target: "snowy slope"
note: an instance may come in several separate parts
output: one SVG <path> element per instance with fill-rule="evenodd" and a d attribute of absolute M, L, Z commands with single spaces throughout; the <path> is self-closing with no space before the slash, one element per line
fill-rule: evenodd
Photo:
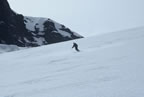
<path fill-rule="evenodd" d="M 143 78 L 144 71 L 144 59 L 143 61 L 144 53 L 144 47 L 143 43 L 144 39 L 144 28 L 136 28 L 138 29 L 133 29 L 125 31 L 121 31 L 116 33 L 111 33 L 99 36 L 91 37 L 83 39 L 77 40 L 76 41 L 79 45 L 81 52 L 79 53 L 71 49 L 73 41 L 72 41 L 45 46 L 17 51 L 8 53 L 0 54 L 0 97 L 144 97 L 144 76 Z"/>

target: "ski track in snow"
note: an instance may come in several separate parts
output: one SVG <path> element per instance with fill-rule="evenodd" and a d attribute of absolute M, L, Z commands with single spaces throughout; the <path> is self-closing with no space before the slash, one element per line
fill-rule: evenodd
<path fill-rule="evenodd" d="M 6 53 L 0 54 L 0 97 L 143 97 L 144 93 L 144 80 L 143 76 L 144 72 L 143 60 L 144 54 L 143 50 L 144 50 L 143 42 L 144 40 L 144 28 L 134 29 L 125 31 L 121 31 L 116 33 L 111 33 L 99 36 L 96 36 L 77 40 L 73 40 L 79 44 L 79 48 L 82 52 L 77 52 L 71 48 L 73 41 L 64 42 L 50 45 L 27 49 Z"/>

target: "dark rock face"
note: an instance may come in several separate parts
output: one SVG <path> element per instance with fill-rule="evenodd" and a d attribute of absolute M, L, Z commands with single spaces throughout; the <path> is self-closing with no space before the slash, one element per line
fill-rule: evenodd
<path fill-rule="evenodd" d="M 43 18 L 29 17 L 18 14 L 12 11 L 7 1 L 8 0 L 0 0 L 0 44 L 10 44 L 17 45 L 22 47 L 26 47 L 28 46 L 32 47 L 37 46 L 54 43 L 70 40 L 80 38 L 82 38 L 82 36 L 72 31 L 68 28 L 65 27 L 65 26 L 58 23 L 52 20 L 47 18 Z"/>

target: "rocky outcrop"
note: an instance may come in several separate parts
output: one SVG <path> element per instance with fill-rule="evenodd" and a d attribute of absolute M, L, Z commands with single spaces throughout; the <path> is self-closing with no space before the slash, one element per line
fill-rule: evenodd
<path fill-rule="evenodd" d="M 68 28 L 63 25 L 56 22 L 50 19 L 46 18 L 30 17 L 24 16 L 20 14 L 15 13 L 10 7 L 7 1 L 8 0 L 0 0 L 0 44 L 10 44 L 17 45 L 23 47 L 31 47 L 43 45 L 60 42 L 74 39 L 81 38 L 82 38 L 82 36 L 72 31 Z"/>

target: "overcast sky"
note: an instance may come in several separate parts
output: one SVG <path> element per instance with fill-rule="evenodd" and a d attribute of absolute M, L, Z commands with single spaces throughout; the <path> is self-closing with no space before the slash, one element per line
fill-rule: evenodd
<path fill-rule="evenodd" d="M 122 30 L 131 28 L 136 27 L 144 26 L 144 0 L 8 0 L 12 9 L 18 13 L 20 13 L 26 16 L 45 17 L 50 18 L 68 27 L 74 31 L 82 35 L 86 36 L 90 36 L 107 32 L 110 32 Z"/>

